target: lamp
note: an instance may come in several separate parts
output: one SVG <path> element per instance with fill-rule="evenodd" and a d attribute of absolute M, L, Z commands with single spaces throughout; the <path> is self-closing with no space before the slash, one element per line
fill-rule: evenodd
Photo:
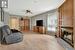
<path fill-rule="evenodd" d="M 7 8 L 8 6 L 8 0 L 0 0 L 0 4 L 1 12 L 1 21 L 4 21 L 4 12 L 3 8 Z"/>

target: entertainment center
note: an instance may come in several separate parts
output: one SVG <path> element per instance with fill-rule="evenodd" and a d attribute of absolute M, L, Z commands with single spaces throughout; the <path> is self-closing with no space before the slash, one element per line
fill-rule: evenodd
<path fill-rule="evenodd" d="M 33 26 L 33 31 L 41 34 L 46 34 L 46 28 L 42 26 Z"/>
<path fill-rule="evenodd" d="M 36 26 L 33 26 L 33 31 L 36 32 L 43 34 L 47 33 L 46 32 L 46 28 L 47 27 L 43 26 L 43 20 L 36 20 Z"/>

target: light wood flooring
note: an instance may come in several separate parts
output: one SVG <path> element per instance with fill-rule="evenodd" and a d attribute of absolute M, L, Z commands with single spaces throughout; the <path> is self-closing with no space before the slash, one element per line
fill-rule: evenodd
<path fill-rule="evenodd" d="M 23 33 L 23 41 L 18 43 L 7 45 L 0 45 L 0 50 L 65 50 L 62 46 L 58 44 L 57 39 L 56 41 L 55 37 L 47 35 L 39 34 L 33 33 L 35 34 L 30 34 L 33 32 L 31 32 L 27 34 L 25 33 Z"/>

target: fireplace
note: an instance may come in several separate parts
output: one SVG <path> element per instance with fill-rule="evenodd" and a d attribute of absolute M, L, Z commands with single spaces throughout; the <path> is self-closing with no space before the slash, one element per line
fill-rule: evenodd
<path fill-rule="evenodd" d="M 74 46 L 73 43 L 74 45 L 73 40 L 73 28 L 67 27 L 62 27 L 62 33 L 61 38 L 64 40 L 72 46 Z"/>

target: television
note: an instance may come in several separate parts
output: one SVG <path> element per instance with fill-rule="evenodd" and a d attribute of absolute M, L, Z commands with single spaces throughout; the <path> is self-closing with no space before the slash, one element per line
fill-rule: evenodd
<path fill-rule="evenodd" d="M 36 22 L 36 26 L 43 26 L 43 20 L 37 20 Z"/>

